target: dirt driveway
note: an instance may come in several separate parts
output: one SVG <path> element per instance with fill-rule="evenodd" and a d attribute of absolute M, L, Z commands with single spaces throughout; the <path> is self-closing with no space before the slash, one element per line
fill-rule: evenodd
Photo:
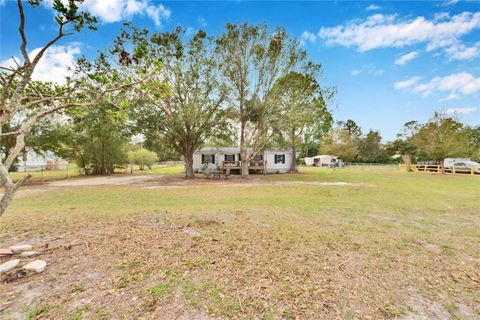
<path fill-rule="evenodd" d="M 374 187 L 374 185 L 365 183 L 333 182 L 299 181 L 273 181 L 263 176 L 254 176 L 247 179 L 243 179 L 239 176 L 231 176 L 227 179 L 215 180 L 202 177 L 198 177 L 192 180 L 185 179 L 179 176 L 157 175 L 131 175 L 117 174 L 117 175 L 89 177 L 80 177 L 55 181 L 42 185 L 26 185 L 16 192 L 15 197 L 18 198 L 45 192 L 55 191 L 58 188 L 106 186 L 136 186 L 147 189 L 178 189 L 194 187 L 201 187 L 208 184 L 211 187 L 245 187 L 268 186 L 291 186 L 302 185 L 322 187 Z"/>
<path fill-rule="evenodd" d="M 110 175 L 112 176 L 92 177 L 85 177 L 67 180 L 54 181 L 48 184 L 48 186 L 59 187 L 84 186 L 116 185 L 128 185 L 161 180 L 163 176 L 147 175 Z"/>

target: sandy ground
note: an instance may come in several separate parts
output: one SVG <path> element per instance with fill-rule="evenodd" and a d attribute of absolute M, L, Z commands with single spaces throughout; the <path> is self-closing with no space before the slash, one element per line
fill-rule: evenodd
<path fill-rule="evenodd" d="M 132 185 L 141 187 L 147 189 L 175 189 L 204 186 L 207 183 L 216 187 L 241 187 L 272 186 L 306 185 L 313 186 L 336 187 L 356 186 L 357 187 L 372 187 L 375 185 L 362 183 L 332 182 L 291 181 L 269 181 L 260 176 L 251 178 L 246 180 L 236 176 L 232 176 L 227 179 L 215 180 L 202 178 L 197 178 L 193 180 L 187 180 L 180 177 L 176 177 L 157 175 L 111 175 L 113 176 L 95 177 L 81 177 L 65 180 L 54 181 L 43 185 L 31 186 L 24 186 L 16 193 L 16 197 L 23 197 L 48 191 L 54 190 L 55 188 L 74 187 L 105 186 L 127 186 Z"/>
<path fill-rule="evenodd" d="M 128 185 L 158 180 L 158 179 L 163 177 L 162 176 L 146 175 L 111 175 L 113 176 L 95 177 L 85 177 L 68 180 L 55 181 L 48 184 L 49 186 L 58 187 L 85 186 L 115 185 Z"/>

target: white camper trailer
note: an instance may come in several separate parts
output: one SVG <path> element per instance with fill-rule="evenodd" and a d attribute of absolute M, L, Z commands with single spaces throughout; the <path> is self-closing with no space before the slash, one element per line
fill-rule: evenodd
<path fill-rule="evenodd" d="M 305 156 L 304 161 L 305 166 L 314 166 L 314 162 L 313 157 L 306 157 Z"/>
<path fill-rule="evenodd" d="M 307 158 L 305 158 L 305 165 L 307 166 L 328 167 L 339 167 L 343 166 L 343 162 L 335 156 L 329 155 L 318 155 L 313 157 Z"/>

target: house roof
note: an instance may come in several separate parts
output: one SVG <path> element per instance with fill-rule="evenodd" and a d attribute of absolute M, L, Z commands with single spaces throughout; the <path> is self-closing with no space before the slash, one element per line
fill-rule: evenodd
<path fill-rule="evenodd" d="M 195 153 L 206 154 L 222 153 L 227 154 L 235 154 L 240 152 L 240 148 L 234 147 L 204 147 L 195 151 Z M 252 151 L 251 149 L 247 151 Z"/>
<path fill-rule="evenodd" d="M 240 148 L 238 147 L 204 147 L 195 151 L 195 153 L 200 154 L 213 154 L 217 153 L 230 154 L 236 154 L 240 153 Z M 276 149 L 270 149 L 264 151 L 266 152 L 291 152 L 291 150 L 289 150 L 274 148 Z M 251 153 L 253 152 L 253 148 L 247 148 L 247 153 Z"/>

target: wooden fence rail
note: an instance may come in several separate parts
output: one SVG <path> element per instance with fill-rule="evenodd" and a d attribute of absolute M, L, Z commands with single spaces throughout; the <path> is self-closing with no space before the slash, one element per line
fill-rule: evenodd
<path fill-rule="evenodd" d="M 410 165 L 411 170 L 414 172 L 424 172 L 444 174 L 461 174 L 480 175 L 480 166 L 462 167 L 457 166 L 452 168 L 448 167 L 444 169 L 442 165 L 424 164 L 418 164 L 414 165 Z M 400 164 L 399 167 L 400 170 L 406 170 L 406 164 Z"/>

